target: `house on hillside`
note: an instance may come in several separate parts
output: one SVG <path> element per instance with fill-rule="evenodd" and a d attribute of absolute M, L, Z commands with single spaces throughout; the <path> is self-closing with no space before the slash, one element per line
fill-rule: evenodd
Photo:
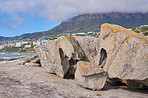
<path fill-rule="evenodd" d="M 33 45 L 37 46 L 41 45 L 41 42 L 39 41 L 33 41 Z"/>
<path fill-rule="evenodd" d="M 22 45 L 24 44 L 28 44 L 30 42 L 26 41 L 24 41 L 23 40 Z"/>
<path fill-rule="evenodd" d="M 42 40 L 42 44 L 44 44 L 50 41 L 48 40 Z"/>
<path fill-rule="evenodd" d="M 78 33 L 73 33 L 72 36 L 76 36 L 77 34 Z"/>
<path fill-rule="evenodd" d="M 84 31 L 83 33 L 76 33 L 79 35 L 85 35 Z"/>
<path fill-rule="evenodd" d="M 25 45 L 26 48 L 31 48 L 31 45 Z"/>
<path fill-rule="evenodd" d="M 0 49 L 3 49 L 5 47 L 2 45 L 1 44 Z"/>
<path fill-rule="evenodd" d="M 17 42 L 15 45 L 15 47 L 21 47 L 22 45 L 22 43 L 21 42 Z"/>

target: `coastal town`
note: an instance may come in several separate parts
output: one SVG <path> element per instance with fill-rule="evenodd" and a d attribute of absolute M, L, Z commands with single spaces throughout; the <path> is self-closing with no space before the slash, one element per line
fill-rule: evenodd
<path fill-rule="evenodd" d="M 36 39 L 32 39 L 16 40 L 8 40 L 0 41 L 0 52 L 1 54 L 6 53 L 36 53 L 36 49 L 35 48 L 40 46 L 41 45 L 42 45 L 52 40 L 54 40 L 61 36 L 78 36 L 93 37 L 91 38 L 95 37 L 99 37 L 100 33 L 101 32 L 97 32 L 91 31 L 90 32 L 86 32 L 74 33 L 66 33 L 56 34 L 48 36 L 44 36 L 40 38 Z M 142 26 L 130 29 L 128 30 L 132 30 L 136 32 L 146 36 L 147 38 L 147 28 L 148 26 L 146 25 L 140 25 Z M 142 28 L 146 28 L 146 29 L 143 33 L 142 31 L 144 30 L 140 30 Z"/>
<path fill-rule="evenodd" d="M 56 35 L 52 35 L 36 39 L 32 39 L 18 40 L 13 40 L 1 41 L 0 44 L 0 53 L 32 53 L 36 52 L 35 47 L 37 47 L 48 42 L 49 41 L 56 39 L 61 36 L 78 36 L 93 37 L 98 37 L 100 33 L 101 32 L 96 32 L 90 31 L 92 32 L 88 32 L 84 33 L 86 32 L 78 33 L 64 33 Z"/>

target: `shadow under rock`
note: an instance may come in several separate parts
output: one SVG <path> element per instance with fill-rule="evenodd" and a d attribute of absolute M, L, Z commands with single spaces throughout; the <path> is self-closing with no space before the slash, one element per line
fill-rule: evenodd
<path fill-rule="evenodd" d="M 131 92 L 136 92 L 146 94 L 148 94 L 148 89 L 139 89 L 133 90 L 135 89 L 130 89 L 126 86 L 115 86 L 109 85 L 105 85 L 103 89 L 101 90 L 104 91 L 105 91 L 113 89 L 120 89 L 127 90 Z"/>

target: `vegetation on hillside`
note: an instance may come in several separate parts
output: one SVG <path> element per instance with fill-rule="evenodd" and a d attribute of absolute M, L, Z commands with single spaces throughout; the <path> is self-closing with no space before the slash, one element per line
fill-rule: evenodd
<path fill-rule="evenodd" d="M 145 25 L 141 26 L 132 28 L 132 30 L 138 33 L 142 33 L 143 35 L 148 36 L 148 25 Z"/>
<path fill-rule="evenodd" d="M 26 44 L 25 44 L 19 47 L 11 46 L 7 46 L 0 50 L 1 53 L 19 53 L 26 52 L 24 53 L 29 52 L 35 52 L 37 50 L 34 49 L 34 45 L 30 43 Z M 31 45 L 31 47 L 24 47 L 27 45 Z"/>

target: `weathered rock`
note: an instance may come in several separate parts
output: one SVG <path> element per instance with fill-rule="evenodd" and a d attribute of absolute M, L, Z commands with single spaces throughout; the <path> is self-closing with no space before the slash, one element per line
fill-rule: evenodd
<path fill-rule="evenodd" d="M 99 65 L 102 66 L 105 71 L 108 72 L 109 77 L 112 78 L 118 78 L 122 80 L 134 80 L 143 82 L 144 84 L 148 86 L 148 81 L 144 81 L 147 79 L 148 79 L 148 38 L 147 38 L 142 35 L 126 29 L 120 26 L 109 24 L 104 24 L 101 26 L 100 45 L 100 60 Z"/>
<path fill-rule="evenodd" d="M 92 64 L 92 63 L 81 61 L 80 60 L 77 64 L 77 67 L 75 75 L 75 79 L 80 86 L 81 84 L 81 86 L 86 88 L 95 89 L 99 90 L 103 88 L 106 82 L 108 76 L 106 72 L 100 67 L 97 65 Z"/>
<path fill-rule="evenodd" d="M 80 46 L 82 49 L 87 58 L 86 59 L 85 61 L 88 61 L 96 65 L 100 64 L 99 63 L 100 52 L 99 54 L 100 46 L 100 39 L 98 38 L 84 37 L 75 37 L 78 42 L 79 42 Z"/>
<path fill-rule="evenodd" d="M 40 60 L 38 55 L 33 55 L 35 56 L 30 56 L 26 57 L 26 58 L 22 64 L 29 67 L 34 67 L 32 66 L 37 67 L 42 66 L 40 64 Z"/>
<path fill-rule="evenodd" d="M 25 63 L 25 66 L 30 67 L 40 67 L 40 64 L 38 63 Z"/>
<path fill-rule="evenodd" d="M 26 63 L 30 63 L 28 62 L 33 63 L 40 63 L 40 60 L 38 55 L 33 55 L 35 56 L 28 56 L 23 63 L 25 64 Z"/>
<path fill-rule="evenodd" d="M 99 44 L 91 46 L 92 48 L 86 51 L 85 50 L 84 48 L 88 49 L 88 46 L 90 46 L 90 42 L 95 40 L 95 38 L 93 40 L 89 38 L 88 37 L 85 41 L 84 39 L 83 37 L 79 37 L 65 36 L 61 36 L 63 37 L 59 37 L 57 40 L 51 41 L 39 47 L 37 50 L 38 53 L 40 58 L 42 67 L 44 67 L 47 71 L 51 73 L 55 73 L 60 76 L 63 77 L 67 77 L 71 75 L 74 75 L 76 69 L 76 65 L 77 61 L 81 60 L 84 61 L 93 61 L 92 59 L 99 55 L 97 54 L 94 55 L 96 56 L 92 56 L 94 57 L 90 59 L 90 54 L 92 55 L 96 48 L 97 47 L 97 52 L 99 48 Z M 88 53 L 86 52 L 91 51 L 93 52 Z M 84 44 L 83 41 L 84 41 L 86 42 Z M 97 40 L 98 40 L 97 38 L 96 39 Z M 94 41 L 96 42 L 98 41 Z M 85 45 L 87 46 L 84 46 Z M 94 50 L 91 50 L 92 49 Z"/>
<path fill-rule="evenodd" d="M 44 67 L 47 71 L 51 73 L 55 73 L 60 76 L 63 77 L 65 76 L 68 71 L 70 67 L 70 62 L 72 62 L 71 68 L 74 68 L 74 66 L 76 62 L 76 60 L 79 60 L 83 58 L 84 56 L 84 54 L 78 43 L 75 39 L 74 37 L 60 37 L 56 40 L 55 40 L 48 42 L 48 43 L 41 46 L 37 49 L 37 51 L 39 55 L 41 62 L 42 67 Z"/>

